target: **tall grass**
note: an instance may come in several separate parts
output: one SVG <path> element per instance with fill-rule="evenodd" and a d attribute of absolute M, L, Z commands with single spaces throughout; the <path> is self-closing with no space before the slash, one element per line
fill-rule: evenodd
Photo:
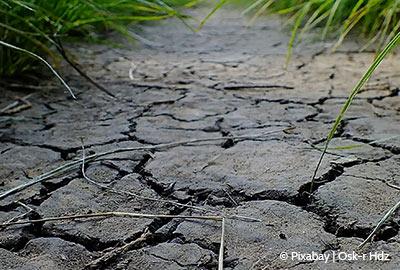
<path fill-rule="evenodd" d="M 60 42 L 78 39 L 101 41 L 99 34 L 110 29 L 129 37 L 128 25 L 134 23 L 158 20 L 174 16 L 180 18 L 185 17 L 175 8 L 182 7 L 188 7 L 195 4 L 197 0 L 79 0 L 0 0 L 0 41 L 11 46 L 4 46 L 0 45 L 0 77 L 18 76 L 36 71 L 40 66 L 40 60 L 20 50 L 15 50 L 12 46 L 29 51 L 46 59 L 56 64 L 61 60 L 60 47 Z"/>
<path fill-rule="evenodd" d="M 292 24 L 292 34 L 289 42 L 287 60 L 290 59 L 292 49 L 296 40 L 301 40 L 304 34 L 314 28 L 320 28 L 321 39 L 328 37 L 333 37 L 337 38 L 337 42 L 333 47 L 334 50 L 340 45 L 348 34 L 353 30 L 367 38 L 368 41 L 359 49 L 364 50 L 373 45 L 378 50 L 390 41 L 400 29 L 400 1 L 396 0 L 387 0 L 383 1 L 379 0 L 255 0 L 249 1 L 237 0 L 235 1 L 248 6 L 243 13 L 252 16 L 252 20 L 263 14 L 270 13 L 285 15 L 289 16 L 288 22 Z"/>

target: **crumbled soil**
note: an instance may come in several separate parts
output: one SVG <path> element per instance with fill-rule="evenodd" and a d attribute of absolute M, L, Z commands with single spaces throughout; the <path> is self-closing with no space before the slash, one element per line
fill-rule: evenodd
<path fill-rule="evenodd" d="M 392 255 L 389 261 L 357 261 L 333 262 L 282 260 L 278 257 L 281 252 L 324 253 L 335 251 L 353 251 L 368 235 L 385 212 L 398 200 L 399 192 L 385 183 L 399 185 L 400 138 L 393 137 L 400 134 L 399 66 L 396 54 L 389 56 L 351 107 L 331 146 L 359 145 L 355 149 L 329 150 L 318 175 L 318 182 L 309 195 L 310 183 L 325 137 L 349 91 L 374 57 L 373 53 L 355 51 L 352 43 L 348 43 L 332 54 L 321 43 L 303 44 L 297 47 L 287 71 L 283 68 L 288 37 L 276 18 L 260 19 L 253 27 L 246 27 L 238 12 L 225 9 L 209 21 L 201 32 L 195 34 L 174 19 L 142 27 L 140 34 L 150 41 L 125 48 L 111 48 L 99 45 L 86 45 L 71 47 L 87 73 L 114 94 L 115 99 L 91 86 L 68 67 L 63 72 L 78 96 L 77 101 L 72 100 L 56 82 L 42 83 L 43 91 L 37 91 L 29 98 L 32 108 L 2 118 L 0 125 L 0 192 L 4 192 L 70 160 L 81 157 L 81 136 L 89 154 L 123 147 L 147 146 L 190 139 L 261 133 L 292 126 L 296 129 L 255 139 L 215 142 L 180 146 L 167 149 L 114 154 L 86 165 L 88 176 L 115 189 L 133 192 L 145 196 L 199 206 L 231 215 L 246 216 L 262 220 L 258 223 L 229 217 L 226 222 L 224 269 L 397 269 L 400 262 L 399 214 L 395 215 L 363 252 L 384 251 Z M 152 235 L 96 268 L 101 269 L 217 269 L 222 224 L 218 222 L 167 218 L 135 219 L 113 218 L 56 222 L 14 226 L 0 231 L 0 269 L 81 269 L 100 256 L 140 237 L 145 233 Z M 190 208 L 180 207 L 167 203 L 126 196 L 101 189 L 85 180 L 79 170 L 37 184 L 0 201 L 0 221 L 4 222 L 27 211 L 17 200 L 34 209 L 27 217 L 34 218 L 111 211 L 136 212 L 146 214 L 200 214 Z M 27 94 L 22 90 L 2 89 L 1 108 Z"/>

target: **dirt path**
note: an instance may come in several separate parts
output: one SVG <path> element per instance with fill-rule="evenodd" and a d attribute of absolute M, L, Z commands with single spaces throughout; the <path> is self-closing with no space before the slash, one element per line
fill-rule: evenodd
<path fill-rule="evenodd" d="M 295 54 L 288 71 L 282 69 L 288 36 L 279 27 L 280 23 L 271 19 L 260 21 L 250 29 L 245 27 L 237 12 L 225 10 L 207 24 L 200 34 L 193 33 L 174 20 L 143 28 L 141 35 L 149 40 L 133 49 L 109 49 L 100 45 L 76 48 L 88 73 L 114 93 L 118 99 L 113 99 L 86 84 L 79 76 L 66 70 L 68 80 L 76 90 L 79 100 L 73 101 L 59 89 L 44 86 L 43 92 L 36 92 L 29 98 L 32 108 L 0 119 L 0 192 L 6 191 L 36 176 L 82 155 L 80 137 L 84 137 L 88 153 L 96 153 L 120 147 L 148 146 L 188 139 L 256 134 L 289 127 L 296 127 L 290 132 L 274 134 L 258 139 L 206 143 L 146 152 L 142 151 L 114 154 L 87 165 L 87 176 L 120 191 L 125 190 L 146 196 L 199 206 L 231 215 L 243 215 L 263 220 L 259 223 L 227 218 L 225 241 L 225 269 L 396 269 L 400 263 L 399 214 L 390 222 L 366 250 L 357 252 L 384 251 L 391 256 L 390 262 L 364 260 L 335 262 L 281 260 L 280 252 L 321 253 L 331 254 L 335 251 L 353 252 L 388 208 L 398 200 L 400 192 L 384 182 L 400 185 L 399 161 L 400 139 L 392 137 L 400 134 L 400 98 L 398 94 L 400 68 L 397 55 L 386 60 L 366 89 L 354 102 L 334 142 L 333 146 L 360 145 L 349 150 L 332 150 L 325 160 L 311 200 L 304 192 L 309 190 L 311 176 L 320 153 L 316 147 L 320 146 L 348 92 L 373 58 L 372 54 L 351 52 L 348 48 L 333 54 L 321 53 L 322 45 L 301 45 Z M 0 269 L 81 269 L 90 262 L 116 247 L 139 238 L 148 229 L 151 236 L 100 267 L 104 269 L 216 269 L 221 229 L 219 222 L 176 219 L 143 219 L 110 218 L 91 221 L 59 222 L 9 228 L 0 232 Z M 57 177 L 0 200 L 1 223 L 27 211 L 14 201 L 20 200 L 35 210 L 27 216 L 33 218 L 105 211 L 122 211 L 159 214 L 205 214 L 163 202 L 147 201 L 134 196 L 130 198 L 100 189 L 86 181 L 77 170 L 66 176 Z M 2 89 L 1 109 L 26 93 Z"/>

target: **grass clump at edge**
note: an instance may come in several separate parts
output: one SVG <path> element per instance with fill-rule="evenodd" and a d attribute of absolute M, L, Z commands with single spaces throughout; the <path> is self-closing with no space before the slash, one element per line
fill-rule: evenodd
<path fill-rule="evenodd" d="M 98 42 L 103 41 L 98 34 L 111 30 L 116 31 L 129 38 L 130 36 L 127 26 L 134 23 L 159 20 L 171 17 L 182 18 L 186 17 L 176 9 L 180 7 L 189 7 L 196 4 L 198 0 L 90 0 L 49 0 L 45 1 L 39 0 L 0 0 L 0 42 L 0 77 L 22 76 L 28 73 L 37 72 L 41 67 L 42 61 L 30 54 L 12 47 L 17 47 L 30 52 L 48 60 L 55 66 L 62 60 L 60 44 L 65 41 L 83 40 Z"/>
<path fill-rule="evenodd" d="M 337 41 L 333 48 L 334 49 L 341 45 L 346 36 L 354 29 L 368 40 L 360 50 L 361 51 L 373 46 L 378 50 L 390 41 L 400 29 L 400 1 L 396 0 L 388 0 L 384 1 L 376 0 L 254 0 L 250 1 L 236 0 L 232 0 L 236 3 L 247 6 L 243 13 L 252 16 L 252 21 L 263 14 L 271 13 L 289 16 L 288 23 L 292 24 L 292 34 L 288 46 L 287 61 L 290 59 L 292 50 L 296 40 L 301 41 L 303 34 L 314 28 L 319 28 L 321 31 L 321 39 L 328 37 L 336 37 Z"/>

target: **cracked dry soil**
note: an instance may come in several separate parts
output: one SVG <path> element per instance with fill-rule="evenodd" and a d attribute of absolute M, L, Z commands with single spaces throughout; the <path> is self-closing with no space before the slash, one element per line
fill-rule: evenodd
<path fill-rule="evenodd" d="M 89 74 L 116 95 L 116 100 L 93 88 L 67 67 L 63 72 L 78 94 L 77 102 L 68 98 L 58 85 L 56 91 L 46 84 L 30 98 L 31 108 L 3 118 L 0 124 L 0 192 L 5 191 L 57 166 L 82 155 L 80 137 L 84 137 L 88 153 L 95 153 L 120 147 L 151 145 L 188 139 L 261 133 L 279 128 L 296 127 L 293 131 L 250 140 L 204 143 L 148 152 L 142 151 L 111 155 L 87 165 L 87 176 L 116 189 L 135 192 L 143 195 L 261 219 L 258 223 L 228 218 L 226 224 L 224 269 L 398 269 L 400 262 L 399 214 L 394 215 L 364 252 L 383 251 L 390 254 L 390 261 L 303 262 L 278 259 L 282 251 L 314 252 L 353 251 L 369 233 L 387 209 L 398 200 L 400 192 L 388 186 L 386 181 L 399 186 L 400 139 L 392 137 L 400 133 L 400 68 L 397 55 L 388 57 L 362 93 L 355 100 L 333 142 L 334 147 L 355 144 L 362 146 L 348 150 L 331 150 L 322 165 L 317 184 L 309 198 L 310 179 L 320 153 L 318 149 L 322 144 L 335 116 L 350 90 L 372 59 L 374 54 L 351 51 L 352 45 L 345 44 L 340 51 L 329 54 L 322 51 L 323 44 L 301 44 L 286 72 L 283 67 L 288 35 L 281 30 L 279 21 L 274 18 L 260 20 L 251 28 L 245 27 L 237 12 L 225 9 L 209 21 L 200 33 L 192 33 L 178 22 L 169 20 L 150 26 L 142 26 L 142 35 L 151 41 L 128 48 L 112 49 L 97 45 L 83 45 L 72 48 Z M 217 269 L 221 224 L 211 221 L 194 221 L 175 219 L 141 219 L 109 218 L 84 221 L 50 222 L 44 224 L 15 226 L 0 231 L 0 269 L 81 269 L 106 252 L 138 238 L 148 229 L 151 236 L 141 244 L 133 246 L 97 269 Z M 0 201 L 0 218 L 2 223 L 27 211 L 14 201 L 21 201 L 35 210 L 27 216 L 31 219 L 43 217 L 104 211 L 122 211 L 158 214 L 197 214 L 192 210 L 165 203 L 129 198 L 100 189 L 84 180 L 81 173 L 77 171 L 68 175 L 51 179 Z M 2 88 L 1 108 L 27 93 Z"/>

